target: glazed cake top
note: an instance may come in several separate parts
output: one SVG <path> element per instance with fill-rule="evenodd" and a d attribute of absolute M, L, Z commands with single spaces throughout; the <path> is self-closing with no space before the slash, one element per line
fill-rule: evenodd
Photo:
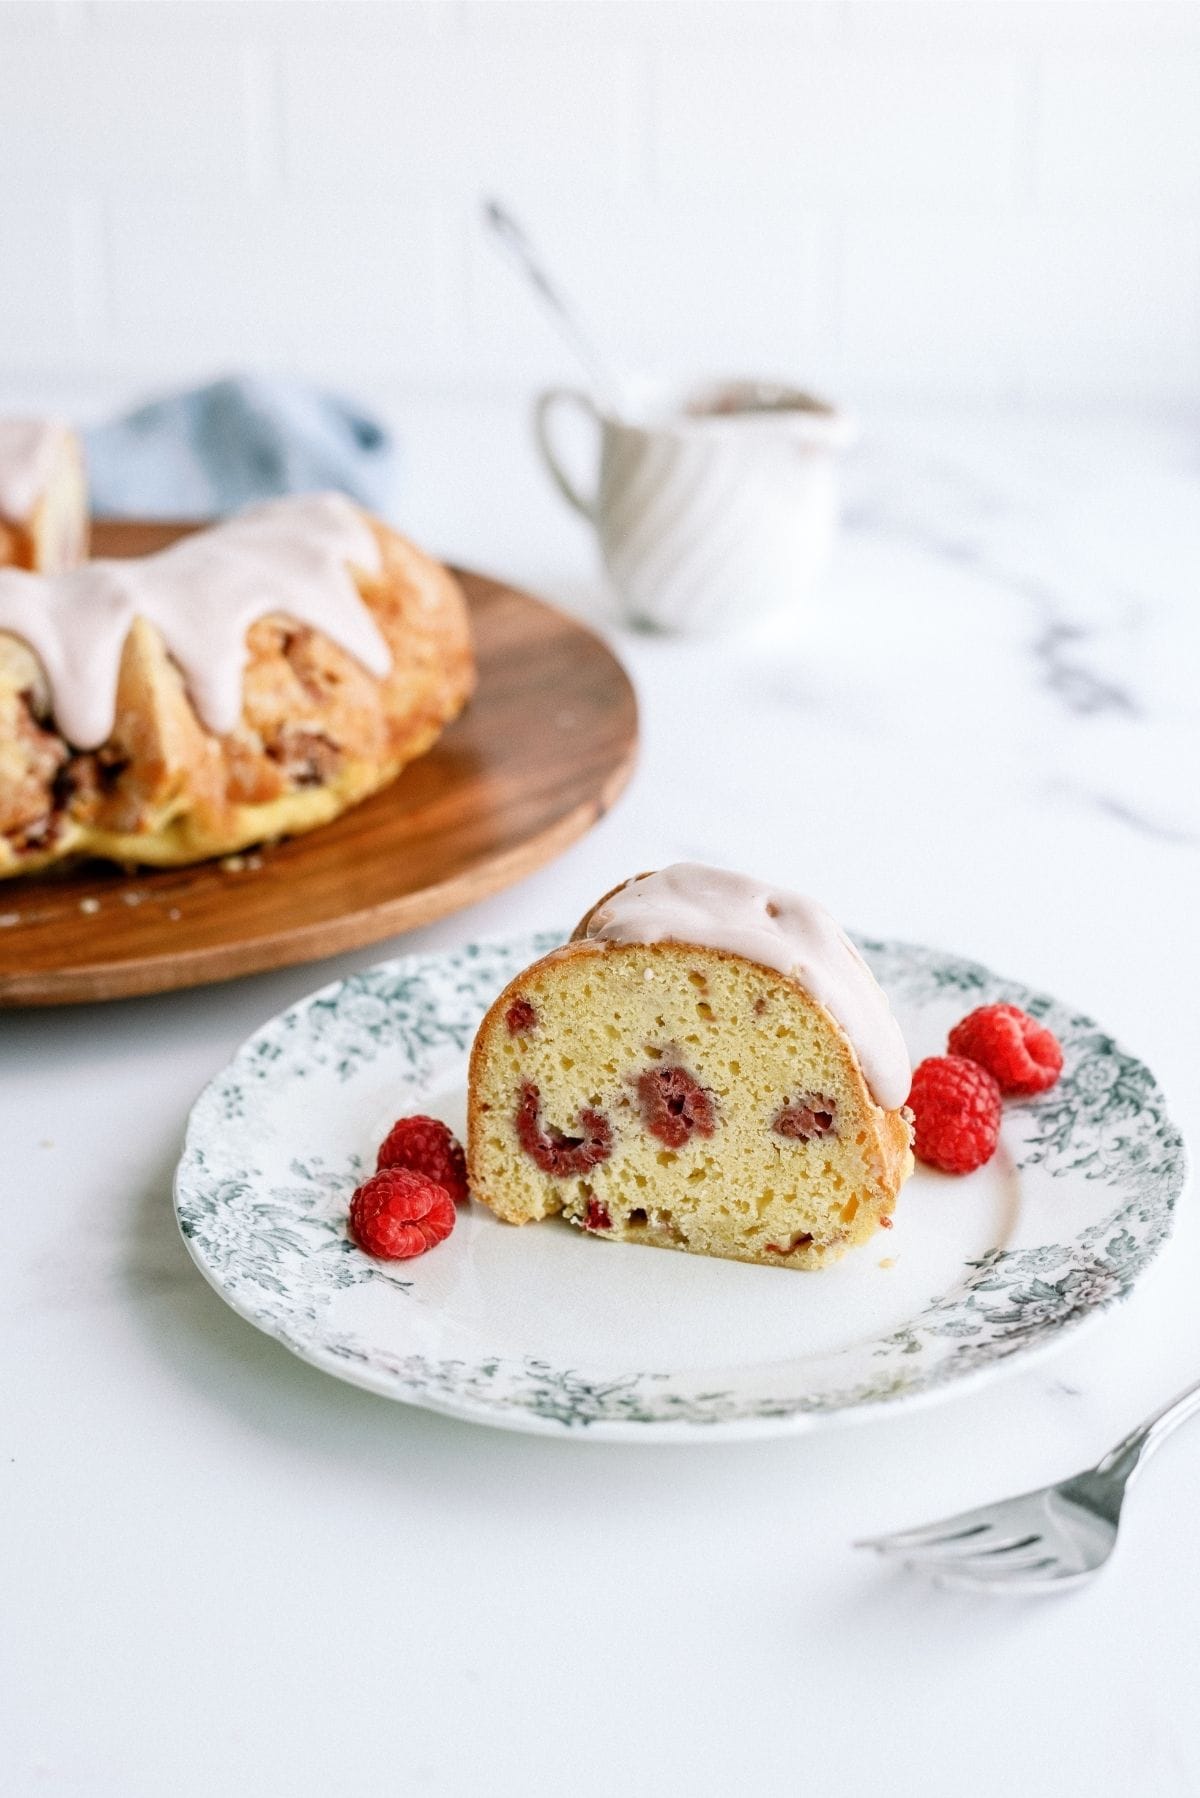
<path fill-rule="evenodd" d="M 359 592 L 351 569 L 377 574 L 382 566 L 379 545 L 364 515 L 341 494 L 329 493 L 269 500 L 146 558 L 95 561 L 54 576 L 0 568 L 0 629 L 27 642 L 46 672 L 57 729 L 76 749 L 95 749 L 112 735 L 122 648 L 136 616 L 156 626 L 180 669 L 199 718 L 215 734 L 228 734 L 240 722 L 247 629 L 261 616 L 280 613 L 320 630 L 381 679 L 393 664 L 389 647 Z"/>
<path fill-rule="evenodd" d="M 586 924 L 585 939 L 600 943 L 650 943 L 668 941 L 723 950 L 774 969 L 796 981 L 831 1014 L 852 1044 L 874 1099 L 887 1110 L 904 1105 L 912 1081 L 908 1052 L 886 997 L 862 957 L 825 908 L 811 898 L 778 889 L 751 877 L 697 863 L 681 863 L 631 880 L 594 910 Z"/>

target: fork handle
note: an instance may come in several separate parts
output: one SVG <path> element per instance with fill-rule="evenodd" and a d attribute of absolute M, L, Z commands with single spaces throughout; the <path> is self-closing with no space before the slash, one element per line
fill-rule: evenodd
<path fill-rule="evenodd" d="M 1119 1479 L 1126 1485 L 1156 1448 L 1189 1417 L 1200 1410 L 1200 1381 L 1187 1388 L 1115 1446 L 1098 1464 L 1095 1472 Z"/>

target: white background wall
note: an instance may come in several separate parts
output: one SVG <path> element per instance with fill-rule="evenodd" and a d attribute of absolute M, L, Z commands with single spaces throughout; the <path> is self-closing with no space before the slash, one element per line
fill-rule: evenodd
<path fill-rule="evenodd" d="M 668 0 L 401 0 L 397 4 L 183 0 L 9 0 L 0 6 L 0 383 L 153 387 L 242 364 L 295 370 L 357 386 L 500 390 L 574 371 L 477 224 L 479 193 L 495 189 L 526 219 L 626 360 L 648 366 L 715 366 L 791 374 L 842 395 L 1188 402 L 1200 397 L 1200 9 L 1198 4 L 934 0 L 929 3 L 705 4 Z"/>

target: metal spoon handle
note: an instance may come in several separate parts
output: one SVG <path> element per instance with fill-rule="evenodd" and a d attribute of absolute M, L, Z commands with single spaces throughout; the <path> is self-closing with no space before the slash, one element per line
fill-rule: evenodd
<path fill-rule="evenodd" d="M 608 401 L 620 409 L 621 385 L 589 333 L 581 324 L 577 311 L 551 277 L 523 229 L 506 207 L 493 197 L 484 201 L 484 217 L 499 241 L 547 307 L 596 386 Z"/>

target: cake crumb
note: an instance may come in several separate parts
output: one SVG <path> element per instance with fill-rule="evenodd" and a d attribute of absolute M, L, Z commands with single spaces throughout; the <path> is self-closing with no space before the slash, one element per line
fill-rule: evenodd
<path fill-rule="evenodd" d="M 253 854 L 244 858 L 245 866 L 248 870 L 254 871 L 260 869 L 263 864 L 263 859 L 261 855 L 257 854 Z"/>
<path fill-rule="evenodd" d="M 881 1269 L 890 1270 L 896 1265 L 896 1257 L 889 1256 L 879 1260 L 878 1265 Z"/>
<path fill-rule="evenodd" d="M 126 891 L 122 896 L 122 901 L 126 906 L 133 907 L 140 905 L 143 901 L 144 895 L 138 891 Z"/>
<path fill-rule="evenodd" d="M 220 865 L 225 872 L 236 873 L 243 871 L 247 865 L 245 857 L 240 854 L 232 854 L 222 858 Z"/>
<path fill-rule="evenodd" d="M 8 928 L 13 927 L 21 922 L 21 917 L 19 913 L 12 912 L 0 915 L 0 928 Z"/>
<path fill-rule="evenodd" d="M 169 920 L 176 921 L 180 919 L 182 915 L 179 908 L 171 907 L 167 914 Z"/>
<path fill-rule="evenodd" d="M 99 912 L 101 908 L 100 901 L 93 897 L 89 897 L 82 899 L 79 903 L 79 910 L 83 913 L 89 915 L 93 915 Z"/>

